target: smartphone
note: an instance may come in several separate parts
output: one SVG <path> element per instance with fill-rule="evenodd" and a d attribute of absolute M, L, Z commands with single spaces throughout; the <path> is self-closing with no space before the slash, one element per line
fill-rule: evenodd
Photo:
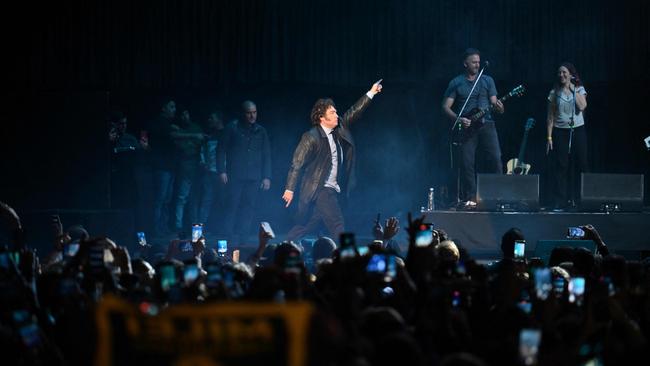
<path fill-rule="evenodd" d="M 146 246 L 147 244 L 146 238 L 144 232 L 137 232 L 136 235 L 137 235 L 138 243 L 141 246 Z"/>
<path fill-rule="evenodd" d="M 205 267 L 206 273 L 207 271 L 206 281 L 206 285 L 209 287 L 213 288 L 217 286 L 219 282 L 221 282 L 223 278 L 221 268 L 222 267 L 216 264 L 210 264 Z"/>
<path fill-rule="evenodd" d="M 569 295 L 569 302 L 576 303 L 580 304 L 585 291 L 585 278 L 581 277 L 575 277 L 570 280 L 568 285 Z"/>
<path fill-rule="evenodd" d="M 535 329 L 525 328 L 520 331 L 519 342 L 519 353 L 522 360 L 524 364 L 528 365 L 532 365 L 537 363 L 537 356 L 541 341 L 542 334 L 540 329 Z"/>
<path fill-rule="evenodd" d="M 387 269 L 387 263 L 384 255 L 380 254 L 374 254 L 370 259 L 367 266 L 366 267 L 366 271 L 369 273 L 384 273 Z"/>
<path fill-rule="evenodd" d="M 527 314 L 530 314 L 532 310 L 532 303 L 528 301 L 522 301 L 524 300 L 517 302 L 517 307 Z"/>
<path fill-rule="evenodd" d="M 161 288 L 165 291 L 169 290 L 173 286 L 177 284 L 177 280 L 175 271 L 175 267 L 171 264 L 165 264 L 160 267 L 161 279 Z"/>
<path fill-rule="evenodd" d="M 396 267 L 396 257 L 393 255 L 386 255 L 386 260 L 387 264 L 386 271 L 386 277 L 391 280 L 395 278 L 397 274 Z"/>
<path fill-rule="evenodd" d="M 514 246 L 514 258 L 517 259 L 522 259 L 524 258 L 525 250 L 525 240 L 516 240 Z"/>
<path fill-rule="evenodd" d="M 191 252 L 193 251 L 192 244 L 190 241 L 184 240 L 178 242 L 178 250 L 183 253 Z"/>
<path fill-rule="evenodd" d="M 428 246 L 432 243 L 433 239 L 433 232 L 429 226 L 425 224 L 422 224 L 416 234 L 415 241 L 416 246 L 419 247 L 424 247 Z"/>
<path fill-rule="evenodd" d="M 453 290 L 452 293 L 451 303 L 452 307 L 459 307 L 461 304 L 461 294 L 459 290 Z"/>
<path fill-rule="evenodd" d="M 226 254 L 228 249 L 227 244 L 227 240 L 224 240 L 222 239 L 217 241 L 217 252 L 219 256 L 225 256 Z"/>
<path fill-rule="evenodd" d="M 567 238 L 582 238 L 585 236 L 585 232 L 582 228 L 578 227 L 569 227 L 567 231 Z"/>
<path fill-rule="evenodd" d="M 63 249 L 63 255 L 66 257 L 73 257 L 78 253 L 80 245 L 78 241 L 75 241 L 65 245 Z"/>
<path fill-rule="evenodd" d="M 192 242 L 197 242 L 203 235 L 203 224 L 197 223 L 199 224 L 192 224 Z"/>
<path fill-rule="evenodd" d="M 19 310 L 13 312 L 13 319 L 17 326 L 20 335 L 24 345 L 30 348 L 37 346 L 41 344 L 41 340 L 40 331 L 31 314 L 25 310 Z"/>
<path fill-rule="evenodd" d="M 342 249 L 343 249 L 356 246 L 355 245 L 355 238 L 354 233 L 341 233 L 340 238 L 340 245 Z"/>
<path fill-rule="evenodd" d="M 190 285 L 191 284 L 198 279 L 199 275 L 199 269 L 197 265 L 198 264 L 193 263 L 191 264 L 186 264 L 184 267 L 183 274 L 183 278 L 186 285 Z"/>
<path fill-rule="evenodd" d="M 7 253 L 10 259 L 15 265 L 17 267 L 21 266 L 20 265 L 20 251 L 11 251 Z"/>
<path fill-rule="evenodd" d="M 260 223 L 260 224 L 262 228 L 271 238 L 275 238 L 275 235 L 269 223 L 264 221 Z"/>
<path fill-rule="evenodd" d="M 111 264 L 113 264 L 114 260 L 114 257 L 112 253 L 111 249 L 104 249 L 103 254 L 103 261 L 104 265 Z"/>
<path fill-rule="evenodd" d="M 358 253 L 359 256 L 363 256 L 369 253 L 369 247 L 364 245 L 363 246 L 359 246 L 357 249 Z"/>
<path fill-rule="evenodd" d="M 549 268 L 536 268 L 533 273 L 534 274 L 535 288 L 535 292 L 538 299 L 544 300 L 548 298 L 550 292 L 553 288 L 551 281 L 551 272 Z"/>

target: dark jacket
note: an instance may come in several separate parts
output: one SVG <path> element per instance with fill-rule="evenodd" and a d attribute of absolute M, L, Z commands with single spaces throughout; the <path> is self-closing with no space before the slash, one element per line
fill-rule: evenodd
<path fill-rule="evenodd" d="M 319 124 L 303 134 L 293 156 L 292 163 L 288 175 L 285 189 L 295 192 L 299 181 L 302 175 L 298 207 L 299 213 L 304 211 L 309 203 L 315 199 L 318 191 L 322 189 L 332 168 L 331 153 L 329 143 L 325 132 Z M 351 123 L 360 117 L 363 111 L 369 105 L 371 100 L 368 96 L 364 95 L 351 107 L 345 113 L 343 117 L 339 119 L 339 124 L 335 131 L 343 152 L 343 160 L 344 169 L 339 169 L 337 181 L 342 191 L 347 195 L 354 185 L 355 146 L 350 130 Z"/>
<path fill-rule="evenodd" d="M 219 172 L 226 172 L 230 180 L 260 180 L 266 178 L 271 179 L 271 166 L 270 145 L 267 133 L 264 127 L 255 122 L 250 128 L 246 122 L 233 121 L 224 130 L 221 141 L 217 147 L 217 168 Z"/>

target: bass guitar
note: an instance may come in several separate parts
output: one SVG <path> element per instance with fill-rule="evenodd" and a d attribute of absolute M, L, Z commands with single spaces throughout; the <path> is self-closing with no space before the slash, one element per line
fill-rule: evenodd
<path fill-rule="evenodd" d="M 484 116 L 489 112 L 494 111 L 494 105 L 486 108 L 475 108 L 464 114 L 461 116 L 468 119 L 472 122 L 467 128 L 463 128 L 462 122 L 452 130 L 452 141 L 456 144 L 462 144 L 475 134 L 484 124 Z M 525 92 L 524 86 L 520 85 L 513 89 L 507 94 L 503 96 L 499 99 L 502 103 L 514 96 L 518 97 L 522 96 Z"/>
<path fill-rule="evenodd" d="M 518 157 L 511 159 L 507 162 L 507 174 L 512 175 L 527 175 L 532 165 L 523 162 L 523 156 L 525 151 L 529 130 L 534 126 L 535 120 L 532 118 L 528 118 L 525 125 L 525 129 Z"/>

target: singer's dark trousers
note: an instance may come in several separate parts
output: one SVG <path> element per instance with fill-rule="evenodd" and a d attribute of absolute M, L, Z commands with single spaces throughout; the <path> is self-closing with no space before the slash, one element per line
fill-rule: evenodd
<path fill-rule="evenodd" d="M 475 161 L 477 150 L 483 155 L 486 163 L 486 168 L 488 173 L 503 174 L 503 167 L 501 159 L 501 152 L 497 133 L 495 123 L 491 122 L 487 122 L 484 126 L 477 131 L 474 135 L 462 144 L 460 149 L 461 165 L 460 176 L 461 174 L 461 194 L 458 196 L 465 201 L 470 200 L 476 202 L 476 176 Z"/>
<path fill-rule="evenodd" d="M 554 206 L 561 207 L 565 207 L 571 194 L 576 201 L 579 196 L 580 173 L 588 172 L 587 145 L 586 131 L 584 125 L 573 129 L 573 133 L 571 150 L 569 153 L 569 145 L 570 129 L 566 128 L 553 128 L 552 136 L 553 140 L 553 150 L 549 153 L 552 165 L 551 195 Z"/>
<path fill-rule="evenodd" d="M 309 218 L 306 223 L 300 223 L 293 227 L 287 235 L 287 240 L 296 240 L 301 238 L 305 235 L 313 232 L 323 223 L 327 229 L 331 238 L 338 241 L 339 236 L 344 230 L 344 221 L 342 211 L 339 204 L 338 199 L 339 194 L 333 188 L 323 187 L 317 194 L 316 200 L 312 203 L 313 207 L 311 208 Z"/>

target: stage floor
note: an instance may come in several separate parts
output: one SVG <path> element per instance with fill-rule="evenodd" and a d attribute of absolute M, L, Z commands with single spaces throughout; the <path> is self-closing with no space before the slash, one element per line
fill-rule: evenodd
<path fill-rule="evenodd" d="M 473 255 L 479 257 L 492 257 L 496 254 L 500 257 L 500 246 L 501 236 L 512 227 L 520 228 L 524 233 L 527 243 L 526 252 L 532 254 L 539 240 L 561 240 L 566 239 L 567 227 L 591 224 L 596 228 L 611 251 L 625 256 L 630 259 L 638 258 L 641 250 L 650 250 L 650 212 L 630 213 L 610 213 L 550 212 L 490 212 L 456 211 L 434 211 L 425 213 L 427 222 L 434 224 L 436 228 L 442 228 L 453 238 L 457 240 Z"/>

